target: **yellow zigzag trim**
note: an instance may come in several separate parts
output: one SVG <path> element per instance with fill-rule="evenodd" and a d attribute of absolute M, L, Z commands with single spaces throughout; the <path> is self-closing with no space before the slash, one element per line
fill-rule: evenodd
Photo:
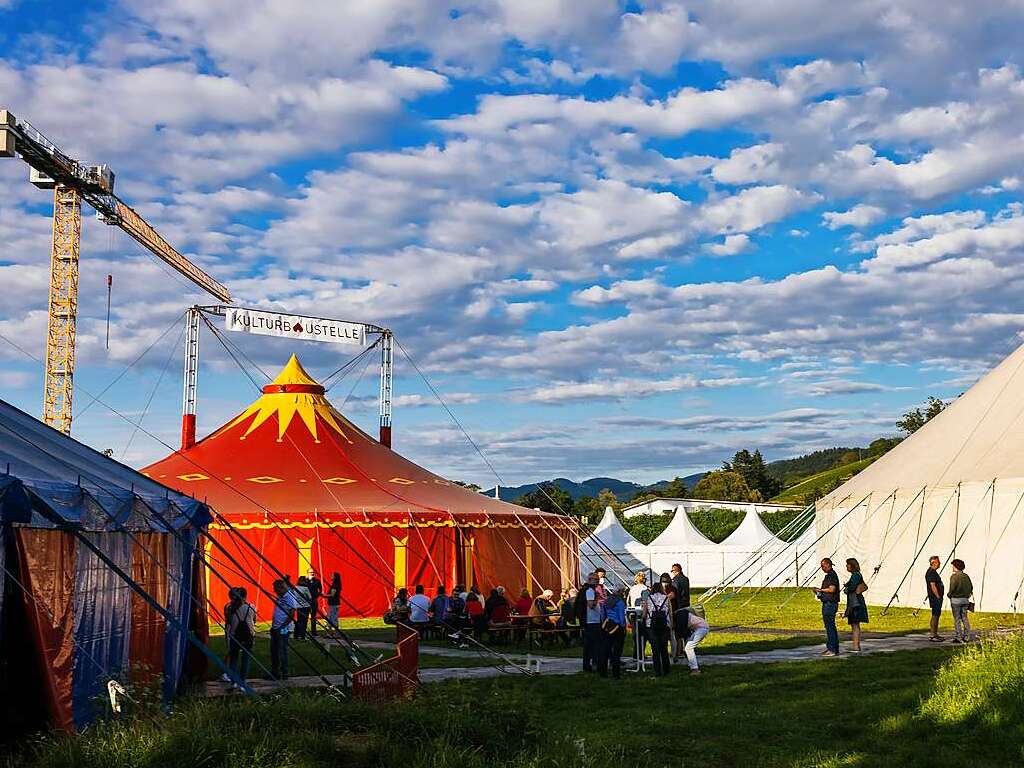
<path fill-rule="evenodd" d="M 320 442 L 317 431 L 316 416 L 333 429 L 348 443 L 352 444 L 341 425 L 343 418 L 333 407 L 324 395 L 308 393 L 264 393 L 241 414 L 224 428 L 228 429 L 244 421 L 255 414 L 254 418 L 240 439 L 244 439 L 276 414 L 278 418 L 278 442 L 282 442 L 285 434 L 294 417 L 298 415 L 316 442 Z M 307 373 L 293 354 L 286 365 L 274 380 L 273 384 L 296 384 L 317 385 L 316 381 Z"/>

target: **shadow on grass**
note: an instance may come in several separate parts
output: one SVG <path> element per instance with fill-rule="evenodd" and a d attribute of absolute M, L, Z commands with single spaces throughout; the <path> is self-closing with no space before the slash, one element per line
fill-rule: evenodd
<path fill-rule="evenodd" d="M 176 766 L 310 767 L 319 765 L 483 768 L 490 765 L 522 768 L 604 766 L 783 766 L 919 766 L 931 768 L 1018 765 L 1024 757 L 1024 707 L 1020 706 L 1022 675 L 1017 660 L 988 672 L 993 656 L 975 661 L 967 652 L 943 648 L 828 661 L 709 668 L 699 679 L 675 673 L 666 678 L 631 677 L 616 682 L 588 675 L 455 681 L 428 687 L 417 700 L 377 709 L 310 691 L 293 691 L 266 702 L 187 700 L 173 716 L 99 725 L 77 738 L 46 737 L 6 764 L 90 768 Z M 955 717 L 964 695 L 979 697 L 965 717 Z M 942 665 L 955 658 L 971 663 Z"/>

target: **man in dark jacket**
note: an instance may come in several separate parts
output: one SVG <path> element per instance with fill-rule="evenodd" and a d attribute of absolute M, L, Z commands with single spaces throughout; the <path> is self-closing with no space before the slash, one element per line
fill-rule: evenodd
<path fill-rule="evenodd" d="M 690 585 L 688 577 L 684 574 L 680 563 L 676 563 L 671 566 L 671 582 L 675 595 L 673 609 L 674 623 L 677 640 L 675 658 L 679 658 L 682 653 L 684 644 L 688 634 L 688 608 L 690 604 Z"/>
<path fill-rule="evenodd" d="M 317 618 L 319 610 L 319 601 L 323 591 L 323 587 L 321 581 L 314 571 L 309 571 L 308 580 L 308 588 L 310 595 L 310 634 L 315 637 L 317 633 Z"/>
<path fill-rule="evenodd" d="M 683 573 L 681 565 L 677 563 L 671 566 L 672 585 L 676 592 L 677 604 L 677 609 L 686 608 L 690 606 L 690 583 L 688 577 Z"/>

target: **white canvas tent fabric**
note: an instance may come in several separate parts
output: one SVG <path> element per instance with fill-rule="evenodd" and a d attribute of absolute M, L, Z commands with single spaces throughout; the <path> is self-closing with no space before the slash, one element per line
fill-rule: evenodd
<path fill-rule="evenodd" d="M 720 546 L 707 538 L 695 527 L 685 509 L 677 507 L 669 524 L 661 534 L 652 541 L 648 548 L 648 562 L 655 575 L 669 572 L 673 563 L 679 563 L 690 580 L 691 586 L 698 587 L 717 583 L 723 578 L 725 565 L 724 556 Z"/>
<path fill-rule="evenodd" d="M 684 509 L 677 509 L 667 528 L 648 546 L 636 541 L 621 525 L 609 507 L 593 534 L 580 543 L 581 576 L 585 576 L 599 565 L 603 565 L 614 582 L 631 583 L 634 572 L 647 571 L 656 576 L 669 571 L 673 563 L 680 563 L 692 586 L 698 588 L 712 587 L 727 581 L 736 586 L 756 587 L 769 586 L 792 586 L 806 581 L 805 573 L 812 574 L 816 568 L 816 527 L 813 521 L 795 543 L 788 544 L 769 531 L 756 511 L 749 512 L 734 532 L 722 543 L 711 542 L 695 527 Z"/>
<path fill-rule="evenodd" d="M 613 582 L 629 585 L 633 583 L 634 573 L 648 570 L 646 562 L 642 558 L 646 551 L 646 547 L 634 539 L 620 524 L 612 508 L 608 506 L 602 519 L 592 534 L 579 544 L 581 579 L 602 565 Z"/>
<path fill-rule="evenodd" d="M 947 408 L 902 443 L 817 504 L 817 527 L 822 536 L 817 555 L 831 557 L 839 563 L 849 556 L 858 558 L 869 586 L 866 596 L 870 604 L 918 607 L 925 604 L 924 574 L 929 555 L 936 554 L 943 560 L 943 577 L 948 581 L 950 558 L 963 558 L 973 582 L 978 611 L 1013 611 L 1018 607 L 1024 571 L 1024 349 L 1023 345 Z"/>

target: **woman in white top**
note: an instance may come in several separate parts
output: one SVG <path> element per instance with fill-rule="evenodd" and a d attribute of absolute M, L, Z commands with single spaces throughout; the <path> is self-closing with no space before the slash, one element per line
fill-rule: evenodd
<path fill-rule="evenodd" d="M 684 648 L 691 675 L 699 675 L 700 672 L 695 651 L 696 646 L 700 644 L 709 632 L 709 626 L 704 618 L 701 617 L 692 611 L 686 611 L 687 615 L 687 622 L 688 636 Z"/>
<path fill-rule="evenodd" d="M 634 583 L 629 589 L 627 600 L 627 617 L 633 627 L 635 649 L 634 654 L 638 664 L 641 664 L 646 655 L 646 647 L 648 640 L 645 624 L 641 621 L 644 601 L 649 593 L 647 582 L 647 572 L 641 571 L 635 574 Z"/>

